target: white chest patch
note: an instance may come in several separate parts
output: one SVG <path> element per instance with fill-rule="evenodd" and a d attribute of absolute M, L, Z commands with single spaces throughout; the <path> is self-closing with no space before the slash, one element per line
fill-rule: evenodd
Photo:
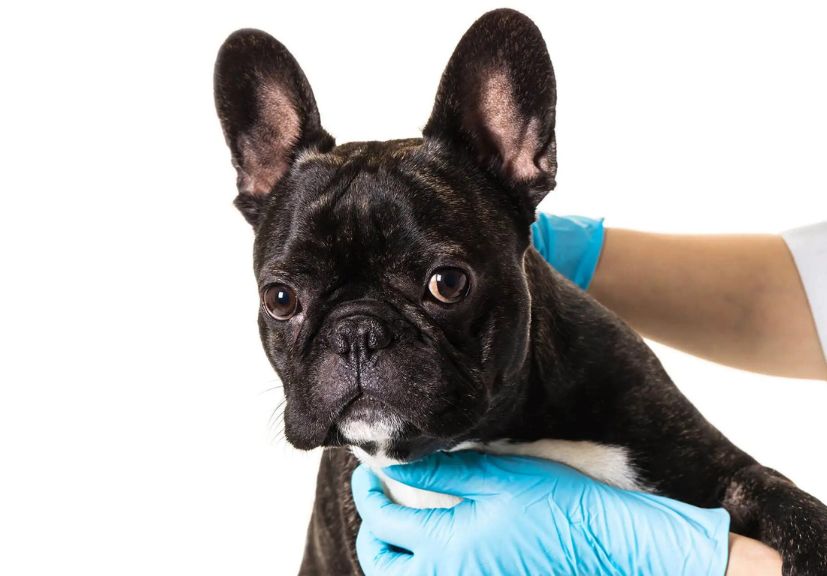
<path fill-rule="evenodd" d="M 486 444 L 466 441 L 451 450 L 473 449 L 489 453 L 531 456 L 556 461 L 572 467 L 598 480 L 623 489 L 644 491 L 648 488 L 640 482 L 625 447 L 606 445 L 588 441 L 576 441 L 544 439 L 525 443 L 502 440 Z M 387 494 L 393 501 L 408 507 L 421 508 L 447 508 L 456 505 L 461 499 L 454 496 L 421 490 L 400 483 L 390 479 L 382 473 L 381 468 L 398 462 L 388 458 L 381 449 L 376 455 L 371 455 L 358 448 L 352 448 L 353 453 L 364 463 L 373 469 L 382 480 Z"/>

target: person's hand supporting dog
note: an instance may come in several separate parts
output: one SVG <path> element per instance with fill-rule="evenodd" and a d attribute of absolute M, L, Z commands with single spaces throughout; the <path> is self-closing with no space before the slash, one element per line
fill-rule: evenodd
<path fill-rule="evenodd" d="M 623 574 L 659 574 L 680 575 L 723 574 L 727 563 L 729 516 L 724 509 L 704 509 L 654 495 L 610 487 L 561 464 L 541 459 L 517 456 L 496 456 L 468 451 L 439 453 L 411 464 L 384 468 L 389 477 L 421 489 L 460 496 L 464 500 L 454 508 L 417 510 L 392 503 L 384 493 L 378 477 L 362 464 L 353 474 L 353 493 L 363 524 L 357 540 L 357 552 L 368 576 L 443 574 L 483 575 L 500 574 L 573 574 L 582 575 Z"/>
<path fill-rule="evenodd" d="M 454 508 L 418 510 L 394 504 L 384 493 L 379 478 L 362 464 L 353 472 L 353 497 L 363 522 L 357 542 L 358 558 L 367 575 L 470 574 L 642 574 L 756 576 L 781 573 L 780 555 L 762 543 L 729 533 L 729 514 L 723 509 L 704 509 L 651 494 L 610 487 L 560 463 L 519 456 L 500 456 L 464 451 L 435 454 L 417 462 L 383 469 L 390 478 L 417 488 L 459 496 L 464 500 Z M 810 305 L 788 248 L 780 236 L 741 236 L 719 237 L 668 236 L 604 229 L 601 221 L 577 217 L 563 218 L 541 214 L 531 230 L 535 248 L 562 274 L 612 308 L 645 335 L 718 362 L 756 371 L 794 377 L 827 378 L 827 368 Z M 736 295 L 743 305 L 736 312 L 729 309 Z"/>

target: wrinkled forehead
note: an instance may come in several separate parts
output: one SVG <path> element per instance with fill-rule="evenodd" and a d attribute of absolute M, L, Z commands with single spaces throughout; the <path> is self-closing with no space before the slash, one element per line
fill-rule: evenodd
<path fill-rule="evenodd" d="M 297 159 L 288 184 L 287 198 L 275 199 L 257 240 L 257 269 L 285 269 L 293 273 L 317 276 L 321 274 L 352 275 L 374 273 L 378 267 L 384 273 L 411 273 L 435 264 L 476 263 L 490 255 L 492 247 L 502 250 L 515 242 L 513 226 L 491 200 L 494 195 L 485 193 L 485 183 L 476 175 L 451 165 L 417 141 L 397 141 L 389 143 L 346 144 L 327 154 L 307 153 Z"/>

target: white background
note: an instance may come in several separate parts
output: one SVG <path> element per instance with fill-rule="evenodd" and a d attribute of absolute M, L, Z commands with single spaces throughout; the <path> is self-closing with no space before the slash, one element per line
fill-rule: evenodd
<path fill-rule="evenodd" d="M 256 289 L 251 267 L 251 230 L 232 206 L 235 178 L 212 104 L 212 65 L 225 35 L 240 27 L 262 27 L 283 41 L 296 56 L 315 89 L 325 127 L 341 141 L 414 137 L 427 119 L 440 73 L 463 31 L 493 2 L 330 3 L 267 3 L 102 5 L 6 3 L 0 12 L 0 162 L 0 574 L 293 574 L 298 566 L 312 497 L 318 453 L 300 453 L 273 437 L 280 426 L 267 421 L 282 396 L 258 341 Z M 696 2 L 670 7 L 658 2 L 546 2 L 512 2 L 536 20 L 549 44 L 558 79 L 559 186 L 541 208 L 555 212 L 607 217 L 607 225 L 680 232 L 773 232 L 825 218 L 827 184 L 827 20 L 819 3 Z M 736 443 L 822 499 L 827 499 L 824 451 L 827 384 L 757 376 L 726 369 L 656 347 L 679 387 Z"/>

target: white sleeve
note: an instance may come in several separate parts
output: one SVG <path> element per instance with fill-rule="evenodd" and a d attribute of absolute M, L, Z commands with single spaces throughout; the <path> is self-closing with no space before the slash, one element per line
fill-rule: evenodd
<path fill-rule="evenodd" d="M 791 252 L 799 272 L 810 306 L 823 351 L 827 360 L 827 221 L 787 231 L 782 234 Z"/>

